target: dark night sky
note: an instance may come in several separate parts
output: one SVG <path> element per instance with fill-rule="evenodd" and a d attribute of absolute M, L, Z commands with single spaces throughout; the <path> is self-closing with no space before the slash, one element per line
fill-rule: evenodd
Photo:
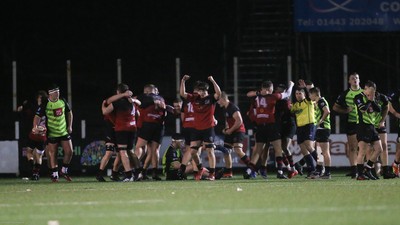
<path fill-rule="evenodd" d="M 0 71 L 4 88 L 0 92 L 5 102 L 3 110 L 11 111 L 12 99 L 11 62 L 16 59 L 18 66 L 18 102 L 20 103 L 38 90 L 46 88 L 49 84 L 55 82 L 59 84 L 66 97 L 66 59 L 72 60 L 73 103 L 75 107 L 80 107 L 82 117 L 87 117 L 86 112 L 99 105 L 102 99 L 113 91 L 116 84 L 116 59 L 121 57 L 123 81 L 138 93 L 145 83 L 155 83 L 166 97 L 172 99 L 175 95 L 175 58 L 180 56 L 182 63 L 182 73 L 192 74 L 195 79 L 205 79 L 210 73 L 222 82 L 223 60 L 223 36 L 227 35 L 227 54 L 232 54 L 236 21 L 236 1 L 231 0 L 211 1 L 163 1 L 146 0 L 142 1 L 0 1 L 1 13 L 1 63 Z M 88 93 L 94 93 L 89 100 Z"/>

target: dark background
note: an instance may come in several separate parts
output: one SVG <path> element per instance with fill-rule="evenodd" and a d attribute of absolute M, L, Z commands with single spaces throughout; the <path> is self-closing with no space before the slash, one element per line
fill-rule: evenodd
<path fill-rule="evenodd" d="M 260 0 L 246 1 L 242 0 L 186 1 L 181 0 L 167 1 L 145 0 L 141 1 L 0 1 L 1 22 L 0 39 L 1 112 L 0 139 L 14 139 L 14 121 L 19 119 L 12 110 L 12 61 L 17 61 L 18 87 L 18 104 L 31 97 L 38 89 L 46 89 L 49 84 L 56 83 L 61 86 L 61 95 L 67 98 L 66 60 L 71 60 L 72 68 L 72 105 L 75 117 L 74 134 L 80 138 L 80 120 L 86 120 L 88 140 L 101 137 L 102 119 L 100 108 L 102 100 L 112 94 L 117 84 L 117 72 L 116 59 L 122 58 L 122 80 L 137 94 L 141 92 L 144 84 L 153 83 L 159 87 L 160 92 L 171 105 L 176 95 L 175 78 L 175 58 L 181 58 L 181 74 L 188 74 L 193 77 L 189 84 L 197 79 L 206 80 L 208 75 L 213 75 L 223 90 L 232 90 L 232 58 L 239 55 L 244 34 L 251 18 L 251 12 Z M 400 78 L 400 39 L 399 32 L 385 33 L 297 33 L 290 29 L 290 37 L 287 55 L 292 55 L 294 64 L 293 79 L 303 78 L 310 79 L 323 90 L 325 96 L 332 105 L 336 97 L 343 89 L 342 54 L 349 54 L 349 72 L 356 71 L 360 74 L 362 83 L 369 79 L 376 81 L 379 90 L 386 93 L 399 87 Z M 289 8 L 288 17 L 292 15 L 290 7 L 292 0 L 281 0 L 288 3 Z M 278 81 L 282 83 L 285 79 L 285 71 L 281 70 L 282 75 Z M 244 114 L 247 105 L 241 105 Z M 287 26 L 292 26 L 291 22 L 287 22 Z"/>

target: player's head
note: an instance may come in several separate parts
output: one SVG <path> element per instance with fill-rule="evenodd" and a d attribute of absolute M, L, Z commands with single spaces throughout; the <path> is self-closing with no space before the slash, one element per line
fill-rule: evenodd
<path fill-rule="evenodd" d="M 275 92 L 278 93 L 283 93 L 286 89 L 287 88 L 285 84 L 278 84 L 275 88 Z"/>
<path fill-rule="evenodd" d="M 171 145 L 175 148 L 179 148 L 183 149 L 185 145 L 185 143 L 183 135 L 178 133 L 174 133 L 171 138 Z"/>
<path fill-rule="evenodd" d="M 48 96 L 47 92 L 43 90 L 39 90 L 36 95 L 36 99 L 39 106 L 42 102 L 44 100 L 42 99 L 47 99 L 48 97 Z"/>
<path fill-rule="evenodd" d="M 227 93 L 223 91 L 222 93 L 221 91 L 221 94 L 219 98 L 218 103 L 221 107 L 223 107 L 227 105 L 228 105 L 229 101 L 229 98 Z"/>
<path fill-rule="evenodd" d="M 273 84 L 272 81 L 268 80 L 266 81 L 264 81 L 261 85 L 261 93 L 264 94 L 272 93 L 274 86 L 273 88 Z"/>
<path fill-rule="evenodd" d="M 364 88 L 364 93 L 368 95 L 375 95 L 376 89 L 377 89 L 376 84 L 372 81 L 369 80 L 365 83 Z"/>
<path fill-rule="evenodd" d="M 320 89 L 317 87 L 313 87 L 315 88 L 311 88 L 309 91 L 310 99 L 313 101 L 317 101 L 315 100 L 322 96 L 320 94 Z"/>
<path fill-rule="evenodd" d="M 348 83 L 352 86 L 359 86 L 360 82 L 359 74 L 356 73 L 356 72 L 352 72 L 354 73 L 349 74 L 348 79 Z"/>
<path fill-rule="evenodd" d="M 127 84 L 121 83 L 117 85 L 117 93 L 124 93 L 129 90 L 129 86 Z"/>
<path fill-rule="evenodd" d="M 60 95 L 60 93 L 59 86 L 56 84 L 51 84 L 48 89 L 49 99 L 55 101 L 53 100 L 58 100 Z"/>
<path fill-rule="evenodd" d="M 296 87 L 295 96 L 297 101 L 301 101 L 305 99 L 305 92 L 304 88 L 302 88 L 298 87 L 297 89 Z"/>
<path fill-rule="evenodd" d="M 154 84 L 147 84 L 144 86 L 143 93 L 146 94 L 156 94 L 156 90 L 158 93 L 158 90 Z"/>
<path fill-rule="evenodd" d="M 179 98 L 178 98 L 174 100 L 173 103 L 174 113 L 176 114 L 180 114 L 182 106 L 182 100 Z"/>
<path fill-rule="evenodd" d="M 197 90 L 197 92 L 200 96 L 201 97 L 206 97 L 208 94 L 209 85 L 205 82 L 201 81 L 196 81 L 196 82 L 193 89 L 196 90 Z"/>
<path fill-rule="evenodd" d="M 313 82 L 309 80 L 305 80 L 304 82 L 306 85 L 307 90 L 311 90 L 309 89 L 314 88 L 314 83 Z"/>

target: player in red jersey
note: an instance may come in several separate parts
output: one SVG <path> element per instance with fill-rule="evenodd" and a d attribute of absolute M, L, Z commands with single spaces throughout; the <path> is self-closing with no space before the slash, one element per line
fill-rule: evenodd
<path fill-rule="evenodd" d="M 190 102 L 193 107 L 194 117 L 194 127 L 191 134 L 191 141 L 190 145 L 191 149 L 191 157 L 186 155 L 184 156 L 180 170 L 180 173 L 183 174 L 190 159 L 192 158 L 198 166 L 199 172 L 195 177 L 196 181 L 200 179 L 204 171 L 198 155 L 198 150 L 203 143 L 208 153 L 209 165 L 209 180 L 215 180 L 215 168 L 214 139 L 215 134 L 214 129 L 215 124 L 214 117 L 215 105 L 221 94 L 221 90 L 211 75 L 207 78 L 213 85 L 215 93 L 214 95 L 209 95 L 208 91 L 209 87 L 207 83 L 199 81 L 195 84 L 195 89 L 197 89 L 197 93 L 187 93 L 185 85 L 186 81 L 191 77 L 187 75 L 184 75 L 181 81 L 180 89 L 180 93 L 183 98 Z"/>
<path fill-rule="evenodd" d="M 104 110 L 104 114 L 115 113 L 115 132 L 117 147 L 117 151 L 119 151 L 121 158 L 122 164 L 124 168 L 125 175 L 124 182 L 134 181 L 132 174 L 132 168 L 130 162 L 129 155 L 128 151 L 132 151 L 136 132 L 136 121 L 135 117 L 136 111 L 136 104 L 130 101 L 126 98 L 120 98 L 120 99 L 108 105 Z M 119 94 L 123 93 L 129 90 L 128 85 L 122 83 L 118 85 L 117 92 Z M 135 157 L 137 161 L 137 156 L 133 154 L 133 157 Z"/>
<path fill-rule="evenodd" d="M 147 153 L 145 161 L 142 169 L 141 167 L 143 177 L 147 179 L 147 170 L 151 163 L 153 169 L 152 176 L 153 180 L 162 180 L 157 174 L 159 155 L 159 149 L 162 139 L 164 128 L 164 121 L 166 114 L 166 107 L 165 100 L 159 95 L 156 86 L 149 84 L 144 87 L 144 93 L 137 98 L 143 103 L 139 108 L 139 122 L 138 126 L 139 128 L 137 141 L 135 151 L 139 158 L 143 157 L 142 150 L 147 144 Z"/>
<path fill-rule="evenodd" d="M 281 138 L 279 130 L 278 124 L 275 119 L 275 106 L 278 100 L 286 98 L 290 96 L 294 84 L 291 80 L 287 89 L 282 93 L 273 93 L 273 83 L 270 81 L 266 81 L 262 83 L 260 91 L 252 91 L 247 94 L 247 96 L 252 98 L 252 103 L 255 107 L 255 116 L 254 120 L 257 127 L 256 139 L 256 143 L 249 168 L 247 170 L 244 174 L 244 178 L 247 179 L 250 177 L 251 172 L 254 172 L 256 164 L 259 158 L 260 153 L 264 149 L 264 145 L 271 143 L 274 147 L 277 166 L 277 177 L 281 179 L 288 179 L 283 173 L 283 164 Z"/>
<path fill-rule="evenodd" d="M 103 177 L 105 169 L 115 150 L 116 150 L 115 145 L 116 141 L 114 127 L 115 129 L 115 113 L 112 112 L 108 114 L 105 114 L 107 106 L 112 103 L 122 98 L 128 98 L 132 103 L 133 99 L 130 99 L 133 93 L 128 90 L 123 93 L 116 94 L 103 101 L 102 106 L 102 113 L 104 114 L 105 128 L 105 145 L 106 149 L 105 154 L 102 158 L 96 178 L 100 182 L 105 182 L 105 179 Z M 119 181 L 118 174 L 118 170 L 120 159 L 120 155 L 117 151 L 117 154 L 113 164 L 112 174 L 110 178 L 115 181 Z M 135 103 L 140 103 L 137 99 Z"/>
<path fill-rule="evenodd" d="M 31 180 L 39 180 L 40 176 L 40 168 L 42 164 L 42 157 L 45 150 L 46 134 L 46 117 L 41 117 L 38 123 L 40 127 L 39 129 L 31 130 L 31 126 L 36 108 L 41 105 L 43 100 L 48 98 L 46 91 L 41 90 L 37 92 L 35 101 L 25 101 L 22 105 L 17 108 L 17 110 L 21 116 L 21 124 L 23 125 L 21 130 L 25 132 L 21 140 L 22 145 L 26 148 L 26 156 L 31 167 L 32 171 L 32 175 Z"/>

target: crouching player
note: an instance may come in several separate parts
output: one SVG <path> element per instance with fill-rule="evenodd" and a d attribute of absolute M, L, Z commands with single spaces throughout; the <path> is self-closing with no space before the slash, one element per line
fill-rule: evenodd
<path fill-rule="evenodd" d="M 168 148 L 164 153 L 162 159 L 163 173 L 166 177 L 166 180 L 181 180 L 182 178 L 179 173 L 178 173 L 181 166 L 183 151 L 182 153 L 182 149 L 185 149 L 185 141 L 183 136 L 179 134 L 174 134 L 172 137 L 171 144 Z M 193 167 L 191 164 L 187 165 L 185 171 L 183 175 L 184 179 L 187 179 L 186 174 L 192 173 L 193 171 Z M 208 172 L 207 171 L 203 173 L 203 176 L 208 176 Z"/>

